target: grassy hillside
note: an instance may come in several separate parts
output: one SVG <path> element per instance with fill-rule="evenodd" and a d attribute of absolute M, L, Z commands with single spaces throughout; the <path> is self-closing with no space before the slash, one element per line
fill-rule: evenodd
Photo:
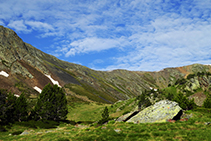
<path fill-rule="evenodd" d="M 85 122 L 78 124 L 73 122 L 65 123 L 64 122 L 54 128 L 48 129 L 36 129 L 22 126 L 15 124 L 10 127 L 8 126 L 6 132 L 1 132 L 0 136 L 0 140 L 32 140 L 36 141 L 41 140 L 65 141 L 82 140 L 86 141 L 93 140 L 106 140 L 117 141 L 121 140 L 125 141 L 144 140 L 202 140 L 211 140 L 211 124 L 209 124 L 211 121 L 211 109 L 197 108 L 198 109 L 187 111 L 186 114 L 193 116 L 189 120 L 184 122 L 178 121 L 174 123 L 159 123 L 137 124 L 120 122 L 120 123 L 112 121 L 105 125 L 97 126 Z M 84 121 L 85 117 L 89 116 L 96 120 L 100 118 L 100 112 L 104 106 L 109 106 L 107 105 L 85 105 L 77 105 L 74 110 L 70 109 L 70 113 L 68 117 L 70 119 L 74 117 L 76 121 Z M 78 114 L 74 115 L 78 109 L 80 114 L 82 112 L 84 117 L 82 117 Z M 27 132 L 27 135 L 17 135 L 23 132 L 23 131 Z M 84 109 L 87 109 L 86 113 Z M 97 117 L 93 117 L 94 114 Z M 90 120 L 89 118 L 86 120 Z"/>

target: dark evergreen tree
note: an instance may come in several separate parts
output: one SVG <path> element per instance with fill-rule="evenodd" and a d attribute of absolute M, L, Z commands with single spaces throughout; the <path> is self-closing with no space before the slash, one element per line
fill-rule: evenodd
<path fill-rule="evenodd" d="M 33 114 L 32 117 L 36 120 L 65 120 L 68 112 L 67 106 L 67 102 L 65 94 L 61 88 L 56 85 L 53 86 L 53 87 L 49 84 L 45 86 L 42 91 L 38 98 L 38 100 L 34 110 L 32 113 Z"/>
<path fill-rule="evenodd" d="M 13 122 L 17 120 L 15 117 L 15 113 L 14 113 L 16 109 L 15 105 L 16 103 L 17 97 L 13 95 L 15 94 L 10 93 L 7 95 L 6 103 L 7 111 L 6 109 L 7 121 L 9 122 Z"/>
<path fill-rule="evenodd" d="M 173 101 L 176 101 L 182 109 L 187 110 L 188 110 L 192 109 L 196 107 L 196 105 L 194 101 L 194 99 L 190 100 L 184 95 L 182 93 L 178 93 L 174 98 Z"/>
<path fill-rule="evenodd" d="M 15 103 L 15 107 L 14 116 L 16 120 L 20 122 L 23 121 L 27 120 L 28 116 L 28 109 L 27 111 L 28 106 L 27 99 L 26 99 L 24 94 L 23 93 L 19 96 L 21 97 L 18 97 Z"/>
<path fill-rule="evenodd" d="M 6 124 L 6 118 L 7 120 L 6 112 L 7 108 L 6 107 L 6 94 L 4 90 L 0 90 L 0 124 Z"/>
<path fill-rule="evenodd" d="M 203 104 L 203 107 L 207 108 L 211 108 L 211 95 L 208 95 Z"/>
<path fill-rule="evenodd" d="M 98 124 L 103 124 L 109 120 L 109 112 L 107 106 L 106 106 L 103 111 L 102 114 L 102 119 L 98 121 Z"/>
<path fill-rule="evenodd" d="M 139 110 L 149 106 L 152 105 L 152 104 L 148 98 L 147 95 L 147 91 L 144 91 L 141 95 L 137 97 L 137 100 L 140 100 L 138 102 L 138 106 Z"/>
<path fill-rule="evenodd" d="M 107 106 L 104 108 L 104 110 L 102 114 L 102 119 L 107 120 L 108 120 L 109 116 L 109 114 Z"/>

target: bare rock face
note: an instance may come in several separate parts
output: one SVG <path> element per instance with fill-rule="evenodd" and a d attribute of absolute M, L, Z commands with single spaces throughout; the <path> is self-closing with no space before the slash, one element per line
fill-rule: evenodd
<path fill-rule="evenodd" d="M 161 122 L 165 122 L 170 119 L 179 119 L 182 114 L 182 110 L 179 106 L 178 103 L 171 101 L 167 100 L 163 100 L 156 103 L 155 104 L 148 107 L 141 111 L 137 114 L 125 122 L 142 123 L 148 123 Z"/>

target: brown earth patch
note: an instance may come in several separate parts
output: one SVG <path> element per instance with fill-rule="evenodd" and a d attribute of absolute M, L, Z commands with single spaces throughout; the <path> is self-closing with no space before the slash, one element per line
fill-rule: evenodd
<path fill-rule="evenodd" d="M 32 87 L 37 86 L 42 89 L 43 89 L 43 87 L 49 83 L 53 84 L 52 83 L 49 79 L 50 78 L 48 78 L 42 73 L 35 68 L 31 66 L 27 63 L 25 61 L 21 61 L 18 63 L 22 63 L 20 64 L 24 67 L 34 76 L 33 79 L 28 79 L 28 84 Z"/>
<path fill-rule="evenodd" d="M 206 99 L 206 95 L 202 92 L 199 92 L 194 94 L 190 96 L 189 95 L 189 99 L 190 99 L 194 98 L 194 102 L 197 104 L 195 105 L 202 106 L 205 99 Z"/>

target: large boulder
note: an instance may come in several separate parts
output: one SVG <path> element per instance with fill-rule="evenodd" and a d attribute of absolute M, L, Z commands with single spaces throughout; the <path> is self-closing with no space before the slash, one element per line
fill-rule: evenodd
<path fill-rule="evenodd" d="M 167 100 L 163 100 L 156 103 L 155 104 L 148 107 L 141 111 L 137 114 L 126 121 L 126 122 L 141 123 L 148 123 L 161 122 L 165 122 L 170 119 L 174 119 L 175 120 L 179 119 L 182 114 L 182 110 L 179 106 L 178 103 L 171 101 Z"/>

